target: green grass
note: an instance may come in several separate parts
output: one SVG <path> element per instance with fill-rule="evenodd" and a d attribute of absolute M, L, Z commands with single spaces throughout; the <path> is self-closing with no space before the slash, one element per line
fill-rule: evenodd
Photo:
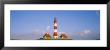
<path fill-rule="evenodd" d="M 41 40 L 73 40 L 71 39 L 38 39 Z"/>

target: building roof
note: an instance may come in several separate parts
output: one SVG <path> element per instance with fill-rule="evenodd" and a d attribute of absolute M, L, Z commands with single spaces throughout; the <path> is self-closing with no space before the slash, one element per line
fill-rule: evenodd
<path fill-rule="evenodd" d="M 62 33 L 60 37 L 62 37 L 67 38 L 66 34 Z"/>
<path fill-rule="evenodd" d="M 44 36 L 43 37 L 47 36 L 45 37 L 51 37 L 50 34 L 46 32 Z"/>

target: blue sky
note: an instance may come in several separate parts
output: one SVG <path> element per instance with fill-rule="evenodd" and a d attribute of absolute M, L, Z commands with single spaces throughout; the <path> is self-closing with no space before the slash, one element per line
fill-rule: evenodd
<path fill-rule="evenodd" d="M 28 40 L 31 39 L 37 39 L 43 36 L 44 32 L 49 31 L 52 37 L 53 31 L 53 25 L 54 17 L 56 17 L 58 21 L 58 29 L 59 35 L 63 32 L 64 32 L 72 39 L 81 40 L 79 39 L 86 40 L 90 40 L 99 39 L 100 37 L 100 11 L 98 10 L 11 10 L 11 16 L 10 14 L 11 18 L 10 16 L 11 20 L 11 38 L 16 39 L 25 39 L 23 40 L 28 39 Z"/>

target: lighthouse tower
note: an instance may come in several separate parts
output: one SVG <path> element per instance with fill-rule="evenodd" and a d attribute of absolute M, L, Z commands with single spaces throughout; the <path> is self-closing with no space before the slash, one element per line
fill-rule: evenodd
<path fill-rule="evenodd" d="M 56 17 L 54 19 L 54 34 L 53 35 L 54 39 L 58 39 L 58 34 L 57 29 L 58 25 Z"/>

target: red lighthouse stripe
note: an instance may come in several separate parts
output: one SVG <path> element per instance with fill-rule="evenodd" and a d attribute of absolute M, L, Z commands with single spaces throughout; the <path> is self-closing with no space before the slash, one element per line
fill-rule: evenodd
<path fill-rule="evenodd" d="M 57 29 L 56 25 L 55 27 L 54 25 L 54 29 Z"/>
<path fill-rule="evenodd" d="M 58 33 L 56 32 L 54 32 L 53 36 L 58 36 Z"/>

